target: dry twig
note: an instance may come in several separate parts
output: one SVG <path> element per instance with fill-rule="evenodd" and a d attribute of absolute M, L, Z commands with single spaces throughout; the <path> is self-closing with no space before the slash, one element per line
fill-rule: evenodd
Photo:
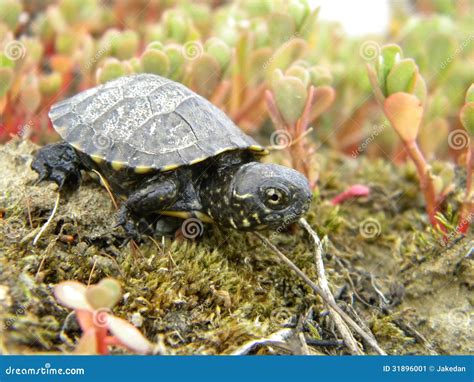
<path fill-rule="evenodd" d="M 327 298 L 324 292 L 299 268 L 286 256 L 272 243 L 266 238 L 258 232 L 254 232 L 255 235 L 278 256 L 281 261 L 282 261 L 293 271 L 317 294 L 333 309 L 337 312 L 352 329 L 358 334 L 380 355 L 386 355 L 386 352 L 382 349 L 371 335 L 367 333 L 349 316 L 336 304 Z"/>
<path fill-rule="evenodd" d="M 322 244 L 317 234 L 313 231 L 308 223 L 305 219 L 301 218 L 299 221 L 300 225 L 306 230 L 313 242 L 315 248 L 314 253 L 315 263 L 318 276 L 319 285 L 322 291 L 325 295 L 325 300 L 329 300 L 336 304 L 336 302 L 329 287 L 329 284 L 326 277 L 323 260 L 323 249 Z M 363 354 L 347 325 L 338 313 L 327 304 L 326 304 L 331 314 L 331 316 L 335 324 L 347 347 L 352 354 L 361 355 Z"/>

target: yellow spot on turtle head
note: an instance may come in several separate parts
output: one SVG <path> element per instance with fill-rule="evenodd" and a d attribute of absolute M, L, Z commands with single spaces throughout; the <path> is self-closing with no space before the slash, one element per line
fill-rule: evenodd
<path fill-rule="evenodd" d="M 126 164 L 125 162 L 117 161 L 112 161 L 111 166 L 115 171 L 119 171 L 125 168 Z"/>
<path fill-rule="evenodd" d="M 259 215 L 256 213 L 255 212 L 252 216 L 258 224 L 259 223 L 260 223 Z"/>
<path fill-rule="evenodd" d="M 242 223 L 244 227 L 250 227 L 250 221 L 249 223 L 248 219 L 243 219 Z"/>
<path fill-rule="evenodd" d="M 136 166 L 134 169 L 135 173 L 140 174 L 144 174 L 152 171 L 153 169 L 152 167 L 148 166 Z"/>

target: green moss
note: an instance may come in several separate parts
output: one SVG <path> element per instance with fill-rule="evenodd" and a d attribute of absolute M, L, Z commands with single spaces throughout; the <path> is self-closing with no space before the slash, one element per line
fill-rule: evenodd
<path fill-rule="evenodd" d="M 28 167 L 34 147 L 31 143 L 14 141 L 1 149 L 0 162 L 5 175 L 0 179 L 0 189 L 6 190 L 0 204 L 3 215 L 0 232 L 0 318 L 4 323 L 2 351 L 15 353 L 62 352 L 71 351 L 79 333 L 67 309 L 59 305 L 52 295 L 52 286 L 63 280 L 97 283 L 104 277 L 114 277 L 122 283 L 124 298 L 113 310 L 114 314 L 132 322 L 153 342 L 162 341 L 171 354 L 229 354 L 248 341 L 268 336 L 286 326 L 301 322 L 306 336 L 316 339 L 335 339 L 331 322 L 320 299 L 267 249 L 254 235 L 207 226 L 204 236 L 196 242 L 165 239 L 163 245 L 147 240 L 135 251 L 129 246 L 120 249 L 122 231 L 113 229 L 114 209 L 106 192 L 90 180 L 86 180 L 78 192 L 62 198 L 56 216 L 36 247 L 31 245 L 32 239 L 49 216 L 55 200 L 55 185 L 34 185 L 36 176 Z M 427 354 L 427 346 L 406 328 L 411 327 L 424 336 L 435 351 L 446 353 L 469 353 L 469 343 L 458 340 L 468 328 L 451 324 L 472 308 L 472 262 L 465 261 L 470 242 L 453 234 L 449 251 L 441 243 L 439 235 L 428 228 L 421 204 L 415 199 L 402 196 L 416 186 L 416 180 L 406 176 L 406 168 L 395 168 L 382 161 L 362 160 L 357 164 L 331 152 L 321 153 L 321 189 L 315 196 L 308 220 L 322 238 L 327 235 L 325 265 L 332 290 L 349 312 L 355 312 L 373 331 L 381 346 L 392 354 Z M 264 233 L 315 281 L 316 277 L 310 245 L 301 230 L 291 227 L 288 231 Z M 334 196 L 356 182 L 366 184 L 373 190 L 369 198 L 348 201 L 337 207 L 328 202 Z M 313 348 L 314 353 L 343 354 L 346 349 L 341 348 Z M 455 211 L 456 194 L 448 199 Z M 269 352 L 265 347 L 259 353 Z"/>

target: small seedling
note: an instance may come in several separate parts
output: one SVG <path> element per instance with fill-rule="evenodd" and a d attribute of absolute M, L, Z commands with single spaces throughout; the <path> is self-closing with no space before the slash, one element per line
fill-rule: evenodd
<path fill-rule="evenodd" d="M 420 149 L 417 140 L 424 111 L 424 100 L 426 96 L 426 84 L 419 72 L 416 63 L 411 59 L 404 59 L 402 51 L 399 46 L 391 44 L 382 48 L 375 67 L 368 65 L 368 75 L 373 88 L 376 100 L 393 128 L 399 136 L 409 156 L 415 165 L 419 178 L 420 188 L 423 193 L 426 204 L 426 210 L 432 225 L 444 231 L 444 227 L 435 216 L 439 213 L 440 193 L 436 192 L 435 183 L 436 179 L 430 167 Z"/>
<path fill-rule="evenodd" d="M 153 345 L 140 332 L 137 328 L 123 319 L 113 316 L 111 309 L 122 299 L 122 293 L 120 285 L 117 281 L 111 278 L 102 279 L 97 285 L 88 286 L 76 281 L 64 281 L 55 286 L 54 293 L 57 300 L 63 305 L 74 310 L 82 332 L 81 336 L 74 353 L 85 354 L 99 354 L 104 355 L 109 354 L 109 346 L 119 346 L 139 354 L 148 354 L 153 353 Z"/>

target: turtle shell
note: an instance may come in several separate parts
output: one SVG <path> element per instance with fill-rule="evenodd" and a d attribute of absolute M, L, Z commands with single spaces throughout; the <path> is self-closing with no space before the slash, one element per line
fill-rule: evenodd
<path fill-rule="evenodd" d="M 99 163 L 104 161 L 111 163 L 113 168 L 132 167 L 138 172 L 153 170 L 167 171 L 183 165 L 190 165 L 229 150 L 251 150 L 258 153 L 264 154 L 266 150 L 253 139 L 242 132 L 223 112 L 208 101 L 190 90 L 181 84 L 153 74 L 138 74 L 120 78 L 80 93 L 70 98 L 53 105 L 49 113 L 54 127 L 64 140 Z"/>

